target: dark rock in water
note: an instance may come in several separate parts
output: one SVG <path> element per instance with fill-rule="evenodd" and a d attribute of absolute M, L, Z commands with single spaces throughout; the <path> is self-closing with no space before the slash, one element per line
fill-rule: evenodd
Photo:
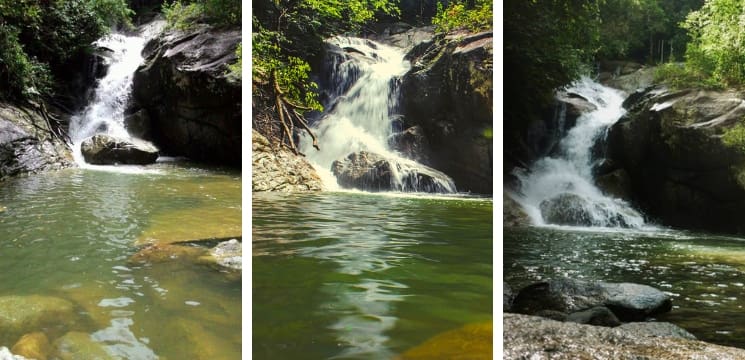
<path fill-rule="evenodd" d="M 542 201 L 539 206 L 543 218 L 546 223 L 562 225 L 585 226 L 593 226 L 592 216 L 589 209 L 593 206 L 588 201 L 579 195 L 568 193 L 563 193 L 553 198 Z"/>
<path fill-rule="evenodd" d="M 124 117 L 124 124 L 126 129 L 131 136 L 145 140 L 152 140 L 152 125 L 150 117 L 145 109 L 140 109 Z"/>
<path fill-rule="evenodd" d="M 338 184 L 343 187 L 352 188 L 369 191 L 409 191 L 432 192 L 450 192 L 455 191 L 455 186 L 447 175 L 426 166 L 414 163 L 395 162 L 380 155 L 363 151 L 348 155 L 345 159 L 333 161 L 331 169 L 332 173 L 336 176 Z"/>
<path fill-rule="evenodd" d="M 639 321 L 656 314 L 668 312 L 672 309 L 672 301 L 670 297 L 661 291 L 650 286 L 631 283 L 600 283 L 600 286 L 607 292 L 608 297 L 604 304 L 609 308 L 623 321 Z"/>
<path fill-rule="evenodd" d="M 64 168 L 72 165 L 72 156 L 66 143 L 53 135 L 53 130 L 45 120 L 43 115 L 31 109 L 8 104 L 0 103 L 0 179 L 25 173 L 33 173 Z"/>
<path fill-rule="evenodd" d="M 486 194 L 492 194 L 493 154 L 493 120 L 492 99 L 493 47 L 492 32 L 488 31 L 474 34 L 463 32 L 435 37 L 431 42 L 424 42 L 413 48 L 406 58 L 412 62 L 412 68 L 401 80 L 401 98 L 403 113 L 410 125 L 420 125 L 432 149 L 430 157 L 431 165 L 452 176 L 460 190 Z"/>
<path fill-rule="evenodd" d="M 740 93 L 732 90 L 716 91 L 693 89 L 672 92 L 662 88 L 648 88 L 629 97 L 624 104 L 628 111 L 624 118 L 609 129 L 607 144 L 607 156 L 628 173 L 633 201 L 647 214 L 670 226 L 719 232 L 745 232 L 745 223 L 741 220 L 745 209 L 745 152 L 724 140 L 740 125 L 745 114 L 745 104 Z"/>
<path fill-rule="evenodd" d="M 598 177 L 597 177 L 595 181 L 597 187 L 607 195 L 608 195 L 625 200 L 631 200 L 631 184 L 629 176 L 625 169 L 619 169 Z"/>
<path fill-rule="evenodd" d="M 626 330 L 621 327 L 611 328 L 555 321 L 533 316 L 514 314 L 504 314 L 503 321 L 504 346 L 503 359 L 550 359 L 555 360 L 600 359 L 628 360 L 651 359 L 669 360 L 688 359 L 714 360 L 727 359 L 745 359 L 745 350 L 706 343 L 701 341 L 668 337 L 650 336 L 646 333 Z"/>
<path fill-rule="evenodd" d="M 572 313 L 566 317 L 566 321 L 584 324 L 599 326 L 613 327 L 621 325 L 621 323 L 614 313 L 606 307 L 602 306 L 597 306 L 592 308 Z"/>
<path fill-rule="evenodd" d="M 546 282 L 542 282 L 530 285 L 520 290 L 517 295 L 514 301 L 512 310 L 518 313 L 531 314 L 535 314 L 542 310 L 552 310 L 567 313 L 571 313 L 603 305 L 608 296 L 607 292 L 597 283 L 586 282 L 563 278 Z"/>
<path fill-rule="evenodd" d="M 512 310 L 515 312 L 532 315 L 547 310 L 558 311 L 564 313 L 571 314 L 597 307 L 607 307 L 620 321 L 638 321 L 657 314 L 670 311 L 672 307 L 672 301 L 670 297 L 662 292 L 650 286 L 630 283 L 619 283 L 589 282 L 562 278 L 530 285 L 520 290 L 513 303 Z M 594 311 L 589 314 L 576 314 L 577 318 L 587 318 L 594 314 L 599 315 L 599 311 Z"/>
<path fill-rule="evenodd" d="M 424 164 L 429 164 L 429 153 L 430 151 L 428 142 L 420 126 L 415 126 L 394 134 L 389 139 L 389 144 L 391 148 L 399 152 L 404 156 L 417 162 Z"/>
<path fill-rule="evenodd" d="M 87 163 L 99 165 L 122 164 L 129 164 L 144 165 L 154 163 L 158 157 L 158 149 L 152 144 L 146 141 L 138 139 L 124 139 L 102 134 L 97 134 L 83 141 L 81 145 L 81 151 L 84 158 Z"/>
<path fill-rule="evenodd" d="M 512 302 L 515 296 L 510 286 L 505 282 L 503 282 L 503 312 L 508 312 L 510 311 L 512 306 Z"/>
<path fill-rule="evenodd" d="M 503 197 L 503 226 L 506 227 L 527 226 L 531 225 L 531 218 L 525 211 L 519 203 L 518 203 L 508 195 L 506 190 Z"/>
<path fill-rule="evenodd" d="M 543 309 L 537 312 L 533 315 L 553 320 L 560 321 L 567 321 L 568 314 L 565 313 L 560 311 Z"/>
<path fill-rule="evenodd" d="M 297 155 L 284 148 L 273 148 L 265 137 L 253 129 L 252 138 L 252 191 L 258 192 L 263 191 L 297 192 L 314 191 L 319 191 L 323 189 L 323 183 L 316 171 L 304 157 Z"/>
<path fill-rule="evenodd" d="M 228 73 L 228 65 L 238 60 L 234 52 L 241 41 L 241 30 L 214 29 L 207 26 L 198 26 L 187 32 L 173 30 L 165 32 L 147 44 L 144 51 L 145 61 L 133 75 L 133 95 L 138 104 L 146 110 L 151 119 L 154 143 L 167 155 L 183 156 L 196 160 L 239 167 L 241 159 L 241 81 Z"/>
<path fill-rule="evenodd" d="M 693 340 L 697 339 L 695 336 L 686 330 L 674 324 L 665 322 L 631 322 L 619 326 L 618 329 L 639 335 L 650 337 L 669 337 Z"/>

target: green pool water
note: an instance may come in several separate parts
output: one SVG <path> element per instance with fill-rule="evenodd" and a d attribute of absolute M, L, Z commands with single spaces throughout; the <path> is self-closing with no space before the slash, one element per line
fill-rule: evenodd
<path fill-rule="evenodd" d="M 252 314 L 253 359 L 388 359 L 403 353 L 436 335 L 472 323 L 492 321 L 492 199 L 427 197 L 406 195 L 351 193 L 344 192 L 297 195 L 254 193 L 252 203 Z"/>
<path fill-rule="evenodd" d="M 661 229 L 652 231 L 580 231 L 568 229 L 534 228 L 504 228 L 504 279 L 514 290 L 542 279 L 558 277 L 616 282 L 634 282 L 653 286 L 672 295 L 674 307 L 670 313 L 658 316 L 657 320 L 671 322 L 686 329 L 702 340 L 723 345 L 745 348 L 745 258 L 745 239 L 741 238 Z"/>
<path fill-rule="evenodd" d="M 129 259 L 141 249 L 134 243 L 147 234 L 171 233 L 168 229 L 179 229 L 181 235 L 203 237 L 200 228 L 225 226 L 232 229 L 240 222 L 241 202 L 241 173 L 215 169 L 205 169 L 181 163 L 164 163 L 147 167 L 113 171 L 73 169 L 16 178 L 0 183 L 0 256 L 0 296 L 33 295 L 51 296 L 72 302 L 75 307 L 75 321 L 37 330 L 45 332 L 51 342 L 70 331 L 88 333 L 93 341 L 103 345 L 109 354 L 125 359 L 239 359 L 241 352 L 241 279 L 212 267 L 181 259 L 153 261 L 133 261 Z M 0 332 L 0 346 L 11 347 L 18 338 Z"/>

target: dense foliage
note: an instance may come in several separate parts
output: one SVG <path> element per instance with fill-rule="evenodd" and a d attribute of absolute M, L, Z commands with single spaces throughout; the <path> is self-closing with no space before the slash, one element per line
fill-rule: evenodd
<path fill-rule="evenodd" d="M 432 20 L 432 24 L 436 25 L 436 30 L 440 32 L 447 32 L 462 28 L 475 31 L 492 28 L 493 16 L 492 12 L 493 4 L 493 0 L 479 0 L 473 1 L 455 0 L 450 2 L 445 8 L 441 2 L 437 2 L 437 12 Z M 472 5 L 468 5 L 469 1 Z"/>
<path fill-rule="evenodd" d="M 167 22 L 167 27 L 183 30 L 189 29 L 198 23 L 206 23 L 218 26 L 236 26 L 240 25 L 241 17 L 241 4 L 240 0 L 183 0 L 175 0 L 169 3 L 165 3 L 162 7 L 162 10 Z"/>
<path fill-rule="evenodd" d="M 53 91 L 55 77 L 64 74 L 66 64 L 72 59 L 90 50 L 91 43 L 117 25 L 131 26 L 129 18 L 132 13 L 125 0 L 63 0 L 47 1 L 23 0 L 0 0 L 0 77 L 7 86 L 0 87 L 0 98 L 23 99 L 35 94 L 47 94 Z"/>

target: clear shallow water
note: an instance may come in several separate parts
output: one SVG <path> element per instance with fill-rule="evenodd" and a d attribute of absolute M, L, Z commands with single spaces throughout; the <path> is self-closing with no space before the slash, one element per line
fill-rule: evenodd
<path fill-rule="evenodd" d="M 433 196 L 375 195 L 360 193 L 277 194 L 254 193 L 252 207 L 253 359 L 326 359 L 330 358 L 387 359 L 405 351 L 440 333 L 472 323 L 492 320 L 492 199 L 456 199 Z"/>
<path fill-rule="evenodd" d="M 668 230 L 648 231 L 608 231 L 600 232 L 531 227 L 527 228 L 504 228 L 504 279 L 515 291 L 524 286 L 542 279 L 565 276 L 570 278 L 616 282 L 633 282 L 651 285 L 672 295 L 674 308 L 670 313 L 659 316 L 657 320 L 671 322 L 686 329 L 702 340 L 720 344 L 745 348 L 745 247 L 745 238 L 728 237 Z"/>
<path fill-rule="evenodd" d="M 147 167 L 148 171 L 138 173 L 134 167 L 122 172 L 75 169 L 17 178 L 0 183 L 0 207 L 7 209 L 0 213 L 0 295 L 42 295 L 59 297 L 74 302 L 80 320 L 75 324 L 61 324 L 65 331 L 81 331 L 106 344 L 109 351 L 126 359 L 240 359 L 241 343 L 241 282 L 207 266 L 187 261 L 129 261 L 139 249 L 133 243 L 144 234 L 158 230 L 165 226 L 178 226 L 182 231 L 205 226 L 198 220 L 179 216 L 193 210 L 210 212 L 215 220 L 223 218 L 228 222 L 240 221 L 241 193 L 241 174 L 217 170 L 207 170 L 176 163 L 165 163 Z M 11 347 L 17 339 L 0 338 L 0 345 Z M 171 225 L 164 225 L 161 219 L 172 218 Z M 48 333 L 51 341 L 62 333 Z"/>

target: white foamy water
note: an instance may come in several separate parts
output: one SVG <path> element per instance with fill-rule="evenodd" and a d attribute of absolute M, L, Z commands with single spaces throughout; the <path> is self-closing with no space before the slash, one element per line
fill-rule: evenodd
<path fill-rule="evenodd" d="M 410 69 L 410 63 L 404 60 L 404 54 L 398 49 L 365 39 L 339 36 L 327 41 L 347 51 L 345 56 L 334 56 L 330 57 L 331 78 L 334 85 L 331 90 L 333 98 L 322 118 L 314 127 L 321 151 L 314 149 L 308 135 L 301 142 L 300 147 L 321 176 L 328 190 L 338 190 L 337 181 L 330 169 L 333 162 L 344 158 L 351 153 L 363 151 L 379 154 L 391 162 L 393 175 L 392 188 L 401 191 L 424 191 L 424 185 L 417 183 L 418 174 L 428 175 L 435 180 L 435 192 L 452 193 L 456 191 L 454 182 L 444 173 L 424 167 L 416 162 L 403 157 L 388 146 L 388 139 L 393 133 L 391 118 L 398 109 L 398 79 Z"/>
<path fill-rule="evenodd" d="M 93 44 L 111 50 L 106 59 L 108 67 L 106 75 L 99 80 L 94 92 L 94 97 L 86 108 L 80 113 L 72 117 L 69 129 L 69 133 L 72 144 L 73 156 L 77 164 L 82 167 L 91 167 L 84 160 L 80 150 L 81 143 L 84 139 L 97 134 L 106 134 L 126 139 L 131 138 L 124 124 L 124 113 L 131 97 L 133 76 L 135 71 L 144 60 L 141 53 L 147 41 L 161 30 L 164 23 L 160 21 L 155 21 L 144 27 L 139 34 L 132 36 L 116 33 L 105 36 Z"/>
<path fill-rule="evenodd" d="M 588 78 L 582 78 L 566 90 L 581 95 L 598 108 L 594 111 L 583 114 L 577 119 L 577 123 L 560 142 L 560 151 L 558 156 L 542 158 L 532 166 L 530 173 L 516 173 L 521 183 L 521 194 L 515 196 L 537 225 L 547 225 L 541 214 L 540 203 L 566 193 L 579 196 L 587 202 L 585 209 L 590 214 L 592 226 L 615 227 L 622 223 L 631 228 L 642 228 L 645 224 L 643 216 L 635 210 L 625 201 L 605 195 L 593 183 L 591 149 L 600 136 L 604 136 L 608 128 L 616 122 L 625 112 L 622 106 L 624 97 L 621 92 L 601 85 Z"/>

